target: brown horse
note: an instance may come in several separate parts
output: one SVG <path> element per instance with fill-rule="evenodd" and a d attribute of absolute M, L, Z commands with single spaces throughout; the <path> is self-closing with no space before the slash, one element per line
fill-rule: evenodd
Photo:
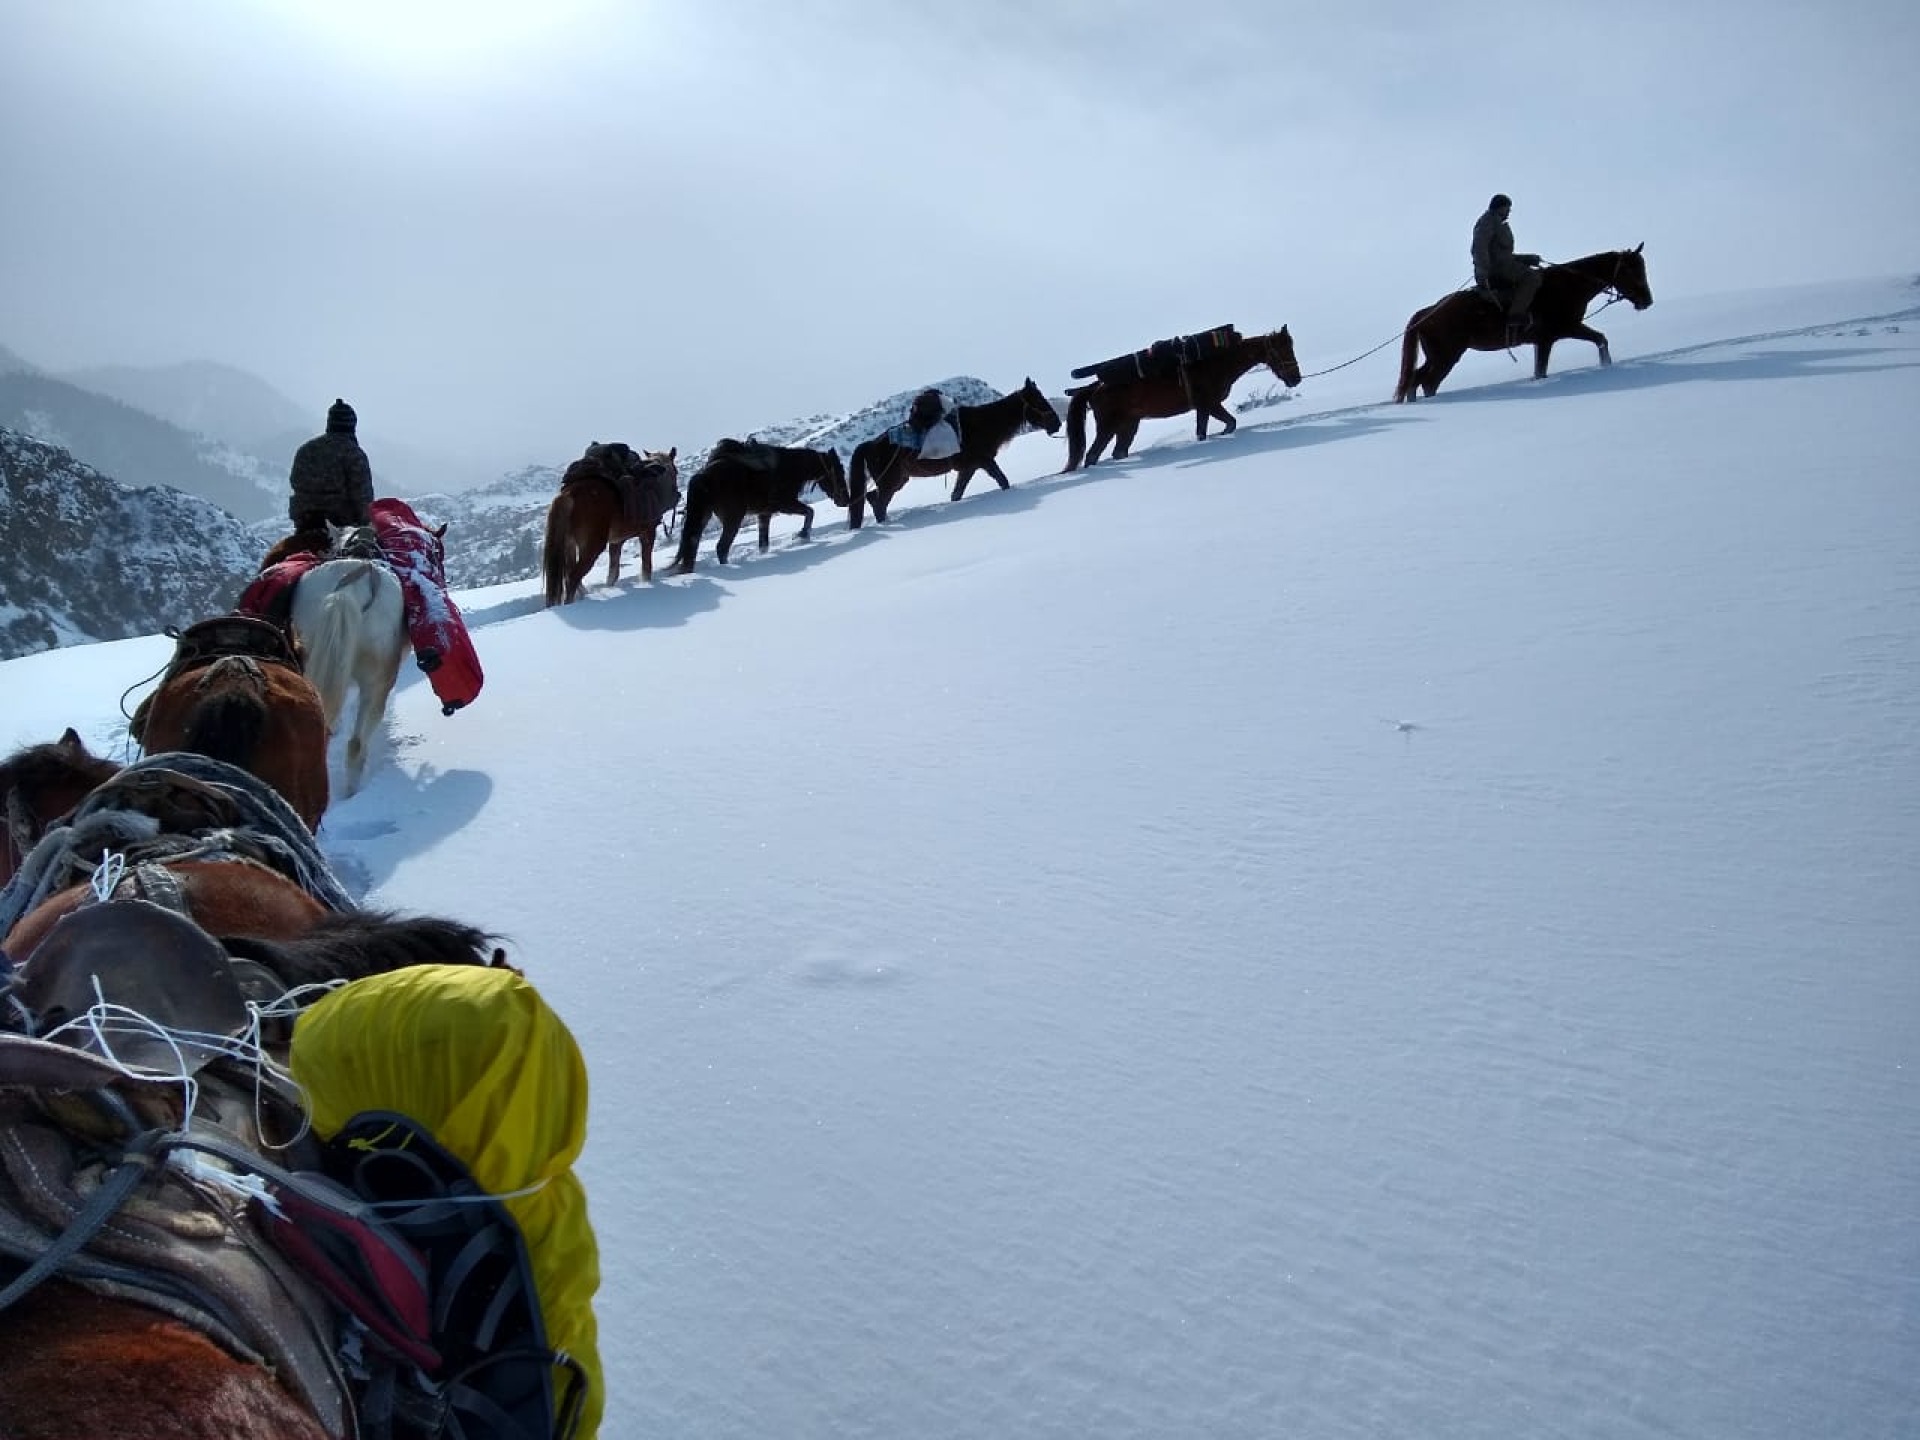
<path fill-rule="evenodd" d="M 861 528 L 867 503 L 871 502 L 876 520 L 885 522 L 889 501 L 911 478 L 958 472 L 949 499 L 959 501 L 976 472 L 984 469 L 1003 490 L 1011 484 L 997 462 L 997 454 L 1025 425 L 1056 435 L 1061 422 L 1057 411 L 1029 376 L 1019 390 L 984 404 L 958 407 L 951 418 L 959 433 L 960 451 L 949 457 L 927 460 L 883 433 L 856 445 L 849 460 L 851 499 L 849 529 Z"/>
<path fill-rule="evenodd" d="M 1299 384 L 1302 377 L 1287 326 L 1277 331 L 1239 339 L 1169 375 L 1113 382 L 1098 380 L 1069 390 L 1068 457 L 1063 474 L 1098 462 L 1110 441 L 1115 443 L 1113 459 L 1126 459 L 1142 419 L 1173 417 L 1191 410 L 1196 414 L 1196 440 L 1206 439 L 1210 417 L 1222 421 L 1222 434 L 1233 434 L 1238 422 L 1224 406 L 1233 386 L 1248 370 L 1265 363 L 1289 390 Z M 1090 450 L 1086 445 L 1085 424 L 1089 410 L 1094 416 L 1097 431 Z"/>
<path fill-rule="evenodd" d="M 124 1285 L 108 1295 L 55 1279 L 0 1312 L 0 1394 L 8 1440 L 60 1440 L 97 1435 L 170 1437 L 174 1440 L 324 1440 L 334 1433 L 294 1392 L 287 1376 L 201 1332 L 178 1302 L 159 1310 L 129 1298 Z M 122 890 L 155 884 L 151 869 L 164 871 L 191 919 L 262 973 L 283 988 L 348 980 L 416 964 L 501 964 L 505 959 L 485 934 L 458 922 L 353 911 L 333 912 L 294 880 L 250 860 L 146 862 L 130 869 Z M 32 975 L 37 951 L 59 920 L 91 896 L 90 884 L 56 891 L 21 918 L 4 937 L 4 948 Z M 308 1330 L 331 1334 L 333 1317 L 309 1314 Z M 200 1210 L 180 1217 L 206 1225 L 210 1216 Z M 112 801 L 141 807 L 137 793 Z M 286 1343 L 296 1355 L 302 1342 L 297 1332 Z M 150 1227 L 157 1212 L 149 1207 L 139 1218 Z M 122 909 L 112 901 L 93 912 Z M 275 1060 L 287 1058 L 276 1040 Z"/>
<path fill-rule="evenodd" d="M 664 516 L 679 500 L 677 446 L 665 451 L 637 453 L 624 444 L 589 445 L 587 454 L 570 464 L 548 512 L 542 551 L 543 594 L 546 607 L 577 601 L 588 573 L 604 548 L 608 554 L 607 586 L 618 582 L 623 544 L 629 538 L 639 539 L 643 580 L 652 581 L 654 541 Z M 627 504 L 626 486 L 638 489 L 638 515 Z"/>
<path fill-rule="evenodd" d="M 717 562 L 725 564 L 739 527 L 749 513 L 758 516 L 758 549 L 764 553 L 770 546 L 770 517 L 775 513 L 801 515 L 803 522 L 799 539 L 810 539 L 813 510 L 801 497 L 810 485 L 818 485 L 834 503 L 844 508 L 851 503 L 845 471 L 837 449 L 816 450 L 723 440 L 715 446 L 706 463 L 690 478 L 676 564 L 677 573 L 691 573 L 708 520 L 717 515 L 722 523 L 716 547 Z"/>
<path fill-rule="evenodd" d="M 5 820 L 5 843 L 0 845 L 0 886 L 9 881 L 47 829 L 120 768 L 116 762 L 90 754 L 77 732 L 69 726 L 58 741 L 24 747 L 0 763 L 0 810 Z"/>
<path fill-rule="evenodd" d="M 1531 341 L 1535 350 L 1534 379 L 1546 377 L 1551 349 L 1561 339 L 1581 339 L 1596 345 L 1600 366 L 1612 364 L 1606 335 L 1584 323 L 1588 306 L 1603 291 L 1631 303 L 1637 312 L 1653 304 L 1641 245 L 1631 250 L 1607 251 L 1545 268 L 1530 313 L 1530 325 L 1517 338 Z M 1400 372 L 1394 396 L 1396 402 L 1415 401 L 1423 389 L 1430 398 L 1467 350 L 1495 351 L 1513 348 L 1502 307 L 1473 288 L 1454 292 L 1411 316 L 1404 331 Z M 1424 346 L 1425 362 L 1415 364 Z"/>
<path fill-rule="evenodd" d="M 178 751 L 197 753 L 238 766 L 269 784 L 288 802 L 310 830 L 316 830 L 331 798 L 327 766 L 328 727 L 321 695 L 302 673 L 299 650 L 278 628 L 246 615 L 231 615 L 193 626 L 179 636 L 175 655 L 159 687 L 138 706 L 130 724 L 130 733 L 148 754 Z"/>
<path fill-rule="evenodd" d="M 159 1309 L 134 1299 L 125 1281 L 108 1294 L 62 1280 L 49 1280 L 0 1313 L 0 1391 L 7 1440 L 69 1440 L 81 1436 L 167 1437 L 171 1440 L 326 1440 L 335 1432 L 294 1392 L 291 1381 L 254 1357 L 235 1352 L 190 1321 L 191 1307 L 173 1303 Z M 257 933 L 253 941 L 226 940 L 226 947 L 281 989 L 358 978 L 417 964 L 501 964 L 504 959 L 485 934 L 454 921 L 355 912 L 286 918 Z M 137 1218 L 147 1226 L 216 1223 L 207 1208 L 165 1211 L 163 1193 L 145 1183 L 135 1195 L 152 1194 Z M 51 924 L 37 910 L 8 936 L 8 946 L 32 970 L 34 949 Z M 282 1343 L 305 1360 L 308 1379 L 328 1366 L 318 1346 L 295 1331 Z M 336 1322 L 331 1306 L 294 1300 L 312 1333 L 329 1334 Z M 264 1242 L 250 1225 L 227 1218 L 235 1242 L 257 1251 Z M 225 862 L 211 868 L 280 880 L 250 863 Z M 284 1065 L 284 1043 L 275 1043 L 269 1053 Z M 333 1399 L 351 1409 L 351 1396 L 335 1392 Z M 235 874 L 238 886 L 259 883 Z M 117 900 L 96 910 L 119 910 Z"/>

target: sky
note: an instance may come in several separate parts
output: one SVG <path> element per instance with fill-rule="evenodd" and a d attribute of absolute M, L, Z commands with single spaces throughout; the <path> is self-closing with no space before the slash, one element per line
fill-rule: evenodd
<path fill-rule="evenodd" d="M 1071 368 L 1172 335 L 1232 322 L 1251 332 L 1292 325 L 1306 369 L 1321 369 L 1391 336 L 1413 310 L 1466 280 L 1470 227 L 1495 189 L 1512 195 L 1519 247 L 1559 259 L 1646 242 L 1656 291 L 1673 295 L 1897 273 L 1920 263 L 1920 108 L 1910 99 L 1920 10 L 1867 0 L 1837 19 L 1800 4 L 1633 1 L 1528 9 L 1366 3 L 1314 8 L 1223 0 L 901 5 L 882 0 L 180 0 L 0 0 L 0 343 L 45 367 L 213 359 L 258 373 L 321 418 L 335 395 L 358 406 L 363 434 L 434 449 L 489 477 L 574 456 L 592 438 L 685 449 L 799 415 L 840 412 L 956 373 L 1061 391 Z"/>
<path fill-rule="evenodd" d="M 1436 399 L 1394 408 L 1363 366 L 1317 381 L 1198 446 L 1185 419 L 1147 423 L 1133 459 L 1061 476 L 1064 439 L 1022 436 L 1002 456 L 1014 485 L 948 504 L 940 480 L 912 481 L 887 524 L 852 532 L 825 502 L 809 544 L 782 517 L 769 552 L 615 588 L 543 611 L 532 580 L 459 595 L 488 678 L 476 703 L 448 719 L 409 666 L 360 793 L 329 810 L 319 840 L 355 897 L 491 927 L 581 1040 L 594 1097 L 581 1173 L 601 1242 L 609 1439 L 1277 1436 L 1774 1440 L 1920 1433 L 1920 753 L 1919 289 L 1910 280 L 1774 290 L 1604 312 L 1616 365 L 1567 345 L 1538 385 L 1501 355 L 1470 357 Z M 0 747 L 50 738 L 72 723 L 102 752 L 123 742 L 119 700 L 169 653 L 158 636 L 0 663 Z"/>

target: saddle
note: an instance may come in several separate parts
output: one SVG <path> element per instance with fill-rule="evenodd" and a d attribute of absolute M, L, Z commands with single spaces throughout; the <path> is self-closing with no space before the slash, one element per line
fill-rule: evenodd
<path fill-rule="evenodd" d="M 170 1041 L 156 1033 L 105 1036 L 97 1031 L 83 1033 L 75 1048 L 137 1068 L 167 1073 L 196 1073 L 217 1050 L 213 1037 L 237 1037 L 248 1025 L 247 1005 L 224 948 L 198 926 L 175 911 L 141 898 L 87 905 L 61 917 L 21 967 L 14 986 L 18 997 L 37 1017 L 41 1032 L 54 1030 L 102 1003 L 139 1014 L 178 1034 Z"/>
<path fill-rule="evenodd" d="M 189 1325 L 240 1358 L 271 1365 L 334 1436 L 349 1432 L 347 1383 L 332 1349 L 332 1311 L 303 1274 L 257 1239 L 238 1187 L 214 1183 L 215 1172 L 166 1162 L 175 1150 L 204 1148 L 256 1155 L 272 1139 L 286 1163 L 305 1163 L 316 1153 L 310 1139 L 290 1148 L 280 1143 L 296 1134 L 298 1103 L 276 1082 L 222 1057 L 219 1038 L 242 1034 L 249 1016 L 222 946 L 183 915 L 136 899 L 89 905 L 63 918 L 0 988 L 0 1004 L 10 1025 L 23 1021 L 40 1036 L 0 1027 L 0 1310 L 55 1275 L 111 1297 L 138 1301 Z M 53 1033 L 103 1002 L 146 1017 L 133 1025 L 82 1025 Z M 196 1082 L 198 1101 L 187 1110 L 187 1076 Z"/>
<path fill-rule="evenodd" d="M 224 657 L 241 656 L 303 672 L 302 658 L 285 629 L 263 616 L 236 611 L 194 623 L 183 630 L 170 626 L 163 632 L 177 643 L 162 680 L 163 686 L 178 675 Z"/>
<path fill-rule="evenodd" d="M 1234 325 L 1225 325 L 1204 331 L 1158 340 L 1144 349 L 1074 369 L 1070 373 L 1073 378 L 1091 378 L 1098 382 L 1117 384 L 1133 380 L 1158 378 L 1183 371 L 1186 366 L 1219 353 L 1242 339 Z"/>
<path fill-rule="evenodd" d="M 715 442 L 708 456 L 709 463 L 723 460 L 744 469 L 772 474 L 778 470 L 780 461 L 780 448 L 764 442 L 724 438 Z"/>

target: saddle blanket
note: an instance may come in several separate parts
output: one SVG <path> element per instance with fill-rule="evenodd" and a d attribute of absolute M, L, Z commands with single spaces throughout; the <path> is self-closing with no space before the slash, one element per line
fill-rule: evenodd
<path fill-rule="evenodd" d="M 903 420 L 885 431 L 885 436 L 891 443 L 916 452 L 919 458 L 933 460 L 951 458 L 959 453 L 961 446 L 956 427 L 949 421 L 941 420 L 922 433 Z"/>
<path fill-rule="evenodd" d="M 322 556 L 304 551 L 292 554 L 263 571 L 245 588 L 235 606 L 236 611 L 268 620 L 284 629 L 289 629 L 293 593 L 298 580 L 308 571 L 322 563 Z"/>
<path fill-rule="evenodd" d="M 443 546 L 440 537 L 425 526 L 406 501 L 381 497 L 372 502 L 371 517 L 382 551 L 402 585 L 409 635 L 419 667 L 425 672 L 447 716 L 475 700 L 484 684 L 484 674 L 460 612 L 446 589 Z"/>

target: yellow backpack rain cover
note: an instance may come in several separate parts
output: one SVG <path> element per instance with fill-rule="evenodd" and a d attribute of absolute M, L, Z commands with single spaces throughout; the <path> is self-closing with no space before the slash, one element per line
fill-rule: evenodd
<path fill-rule="evenodd" d="M 582 1187 L 570 1169 L 584 1146 L 588 1101 L 586 1066 L 570 1032 L 529 983 L 509 969 L 428 964 L 350 982 L 309 1007 L 296 1022 L 290 1062 L 317 1131 L 326 1139 L 362 1110 L 395 1110 L 417 1121 L 465 1163 L 481 1187 L 500 1197 L 522 1230 L 551 1348 L 571 1353 L 587 1375 L 587 1391 L 576 1440 L 594 1440 L 603 1413 L 604 1389 L 592 1300 L 599 1283 L 598 1253 Z"/>

